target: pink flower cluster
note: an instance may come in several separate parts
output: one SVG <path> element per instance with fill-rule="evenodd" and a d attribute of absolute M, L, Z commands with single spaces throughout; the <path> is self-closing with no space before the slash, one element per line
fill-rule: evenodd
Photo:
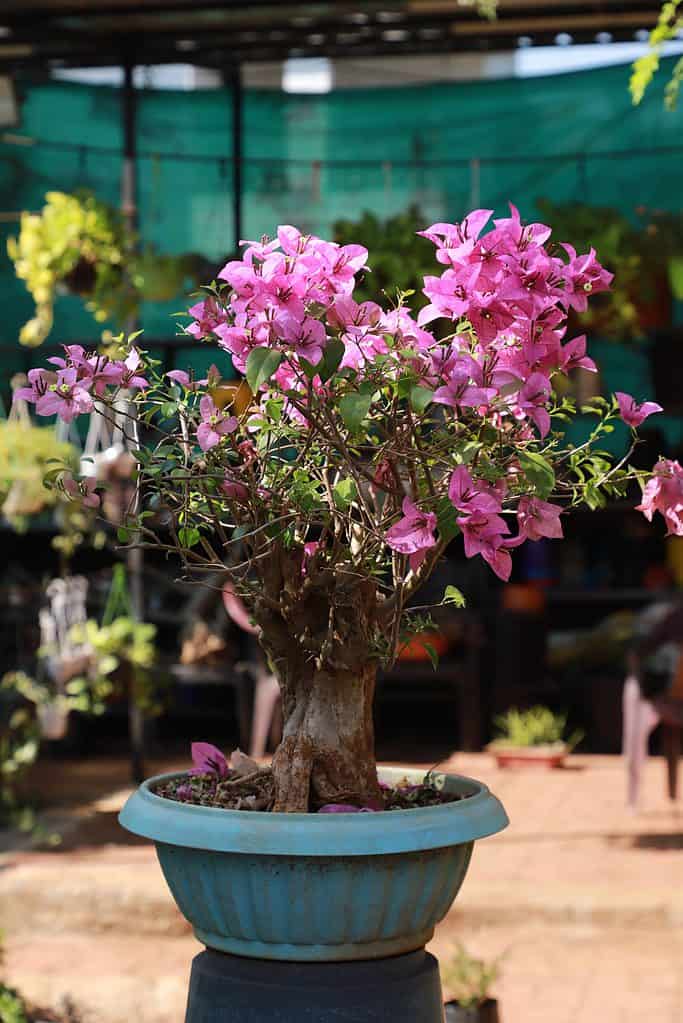
<path fill-rule="evenodd" d="M 16 396 L 34 404 L 39 416 L 56 416 L 69 423 L 80 414 L 91 412 L 94 406 L 94 397 L 103 397 L 108 388 L 143 389 L 148 386 L 146 379 L 140 375 L 141 359 L 138 351 L 133 347 L 125 360 L 111 360 L 99 354 L 89 354 L 81 345 L 69 345 L 64 347 L 66 357 L 53 357 L 48 360 L 57 370 L 33 369 L 28 372 L 29 387 L 17 389 Z"/>
<path fill-rule="evenodd" d="M 519 500 L 517 510 L 518 535 L 511 538 L 509 525 L 502 516 L 503 504 L 507 489 L 502 479 L 495 486 L 480 480 L 475 481 L 465 466 L 459 466 L 452 474 L 449 486 L 449 498 L 458 513 L 456 520 L 463 536 L 464 548 L 467 558 L 480 554 L 500 579 L 506 580 L 510 578 L 512 564 L 510 550 L 529 540 L 535 541 L 544 537 L 561 538 L 563 534 L 560 519 L 562 508 L 535 497 L 523 497 Z M 410 567 L 416 569 L 436 541 L 434 534 L 437 523 L 436 514 L 422 512 L 407 497 L 403 503 L 403 517 L 386 533 L 386 542 L 393 549 L 410 556 Z"/>
<path fill-rule="evenodd" d="M 366 268 L 367 250 L 359 245 L 341 246 L 301 232 L 290 226 L 280 226 L 275 240 L 264 242 L 248 242 L 242 259 L 228 262 L 217 276 L 232 289 L 224 306 L 212 295 L 189 309 L 194 320 L 186 330 L 196 338 L 214 337 L 220 346 L 230 353 L 237 369 L 244 373 L 249 353 L 255 348 L 276 348 L 288 356 L 275 375 L 276 383 L 283 389 L 299 386 L 300 376 L 297 372 L 299 357 L 314 365 L 318 364 L 332 333 L 341 337 L 346 347 L 341 366 L 361 369 L 378 355 L 389 351 L 383 334 L 404 335 L 408 343 L 418 339 L 424 344 L 434 344 L 434 339 L 403 309 L 385 313 L 374 302 L 356 303 L 352 297 L 356 274 Z"/>
<path fill-rule="evenodd" d="M 659 511 L 665 519 L 667 526 L 667 535 L 683 535 L 683 469 L 677 460 L 660 459 L 653 468 L 653 475 L 644 488 L 641 504 L 636 509 L 642 511 L 648 521 L 652 521 L 654 513 Z"/>
<path fill-rule="evenodd" d="M 493 229 L 481 235 L 493 211 L 476 209 L 460 224 L 435 223 L 422 234 L 436 245 L 436 259 L 447 267 L 440 276 L 426 276 L 424 291 L 430 301 L 417 318 L 422 327 L 441 317 L 469 323 L 473 331 L 456 338 L 439 371 L 444 383 L 436 392 L 435 401 L 457 408 L 469 407 L 487 413 L 497 399 L 496 409 L 534 424 L 542 437 L 551 429 L 547 407 L 551 393 L 550 375 L 580 367 L 594 372 L 596 366 L 587 355 L 584 335 L 564 343 L 568 309 L 584 309 L 588 295 L 608 289 L 612 276 L 597 262 L 594 251 L 579 257 L 570 246 L 563 246 L 567 260 L 545 248 L 552 230 L 541 224 L 523 225 L 514 206 L 508 218 L 494 220 Z"/>

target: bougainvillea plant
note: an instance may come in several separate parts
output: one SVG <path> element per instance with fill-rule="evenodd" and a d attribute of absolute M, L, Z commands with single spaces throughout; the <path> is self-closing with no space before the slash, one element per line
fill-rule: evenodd
<path fill-rule="evenodd" d="M 434 244 L 438 271 L 423 282 L 428 302 L 415 320 L 401 294 L 390 308 L 353 300 L 355 279 L 366 272 L 366 249 L 352 244 L 340 246 L 284 226 L 274 239 L 247 243 L 242 259 L 228 263 L 191 311 L 187 333 L 229 355 L 247 380 L 238 387 L 221 385 L 218 370 L 202 382 L 176 370 L 163 380 L 134 348 L 122 362 L 70 347 L 51 371 L 33 370 L 29 395 L 38 414 L 55 412 L 67 420 L 98 405 L 106 411 L 124 388 L 133 391 L 152 439 L 138 449 L 140 507 L 128 523 L 131 540 L 179 553 L 186 571 L 195 576 L 224 567 L 260 632 L 260 641 L 280 679 L 284 716 L 283 739 L 261 784 L 269 787 L 274 811 L 308 811 L 330 804 L 373 805 L 382 800 L 373 751 L 372 699 L 377 667 L 391 664 L 408 634 L 425 628 L 424 617 L 406 606 L 452 542 L 462 543 L 467 558 L 482 557 L 500 579 L 508 579 L 516 549 L 528 542 L 561 537 L 564 513 L 584 501 L 591 509 L 625 493 L 636 476 L 644 487 L 643 512 L 663 512 L 670 532 L 683 533 L 683 469 L 675 462 L 660 460 L 651 476 L 630 469 L 627 456 L 614 463 L 600 442 L 621 415 L 632 425 L 656 409 L 630 401 L 629 395 L 593 401 L 594 426 L 584 444 L 567 446 L 563 431 L 576 410 L 571 399 L 555 397 L 552 379 L 575 368 L 594 369 L 583 337 L 565 338 L 567 315 L 611 284 L 595 255 L 550 242 L 551 229 L 541 224 L 524 225 L 513 207 L 510 216 L 490 222 L 491 210 L 475 210 L 459 224 L 435 224 L 423 233 Z M 461 602 L 460 592 L 449 586 L 444 600 Z M 438 320 L 438 337 L 428 328 Z"/>

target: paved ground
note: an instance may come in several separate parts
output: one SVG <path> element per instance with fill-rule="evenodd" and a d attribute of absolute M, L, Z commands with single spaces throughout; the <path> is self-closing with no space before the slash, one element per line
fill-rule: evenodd
<path fill-rule="evenodd" d="M 683 1023 L 683 807 L 672 807 L 664 795 L 664 764 L 655 758 L 648 764 L 642 809 L 635 815 L 625 810 L 622 763 L 614 757 L 580 757 L 565 771 L 496 770 L 487 755 L 456 754 L 448 766 L 483 780 L 504 800 L 512 826 L 501 835 L 478 844 L 463 890 L 430 947 L 443 961 L 459 940 L 474 954 L 502 958 L 502 976 L 496 988 L 503 1023 Z M 128 792 L 125 763 L 100 760 L 76 765 L 53 763 L 42 779 L 55 806 L 45 821 L 63 830 L 64 841 L 56 852 L 38 852 L 15 847 L 0 855 L 0 925 L 6 936 L 5 977 L 38 1003 L 55 1004 L 68 993 L 92 1023 L 180 1023 L 191 957 L 199 948 L 168 896 L 151 848 L 119 832 L 115 813 Z"/>

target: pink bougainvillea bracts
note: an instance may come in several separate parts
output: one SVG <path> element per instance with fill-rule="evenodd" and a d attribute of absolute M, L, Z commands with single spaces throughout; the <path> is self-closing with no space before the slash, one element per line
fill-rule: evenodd
<path fill-rule="evenodd" d="M 434 513 L 421 511 L 407 496 L 402 503 L 403 517 L 386 533 L 386 543 L 393 549 L 400 553 L 409 555 L 412 568 L 416 568 L 422 563 L 428 549 L 432 548 L 436 543 L 436 538 L 434 534 L 437 524 L 437 517 Z"/>
<path fill-rule="evenodd" d="M 202 742 L 194 742 L 191 746 L 191 754 L 194 767 L 188 772 L 192 775 L 214 774 L 223 779 L 228 775 L 229 769 L 227 760 L 223 753 L 210 743 Z"/>
<path fill-rule="evenodd" d="M 617 391 L 614 396 L 617 400 L 621 418 L 628 425 L 634 428 L 638 428 L 649 416 L 656 413 L 663 412 L 663 407 L 653 401 L 646 401 L 642 403 L 637 403 L 633 397 L 626 393 Z"/>
<path fill-rule="evenodd" d="M 218 270 L 217 281 L 189 310 L 188 336 L 215 346 L 224 362 L 200 380 L 181 368 L 158 377 L 135 347 L 123 360 L 111 360 L 72 344 L 44 370 L 32 370 L 21 394 L 42 415 L 58 415 L 68 421 L 123 392 L 177 420 L 179 430 L 175 452 L 167 435 L 158 443 L 163 474 L 150 454 L 139 462 L 150 494 L 161 488 L 166 509 L 175 509 L 179 545 L 192 541 L 191 560 L 212 559 L 210 536 L 219 535 L 216 561 L 249 538 L 247 557 L 269 558 L 261 542 L 296 552 L 298 575 L 310 586 L 319 573 L 342 571 L 377 580 L 385 568 L 392 579 L 383 598 L 390 602 L 392 587 L 413 589 L 430 572 L 450 540 L 459 535 L 465 557 L 481 557 L 503 581 L 510 577 L 515 549 L 527 542 L 562 538 L 561 515 L 585 498 L 593 507 L 626 493 L 631 479 L 640 478 L 645 490 L 640 507 L 648 517 L 661 510 L 670 532 L 681 532 L 677 463 L 659 461 L 651 482 L 625 464 L 611 465 L 599 444 L 618 416 L 634 429 L 661 406 L 620 393 L 592 410 L 598 421 L 589 443 L 573 449 L 564 442 L 563 424 L 578 411 L 572 398 L 561 398 L 555 380 L 576 370 L 596 371 L 584 336 L 567 336 L 568 315 L 610 286 L 611 276 L 600 264 L 594 249 L 582 254 L 552 238 L 550 225 L 524 223 L 513 205 L 508 215 L 494 219 L 492 210 L 476 209 L 457 224 L 435 223 L 421 232 L 435 247 L 435 271 L 423 279 L 427 304 L 416 316 L 400 295 L 385 307 L 355 299 L 357 278 L 369 272 L 367 251 L 361 245 L 338 245 L 284 224 L 274 237 L 245 242 L 243 254 Z M 230 362 L 248 379 L 247 401 L 241 406 L 220 390 L 220 374 Z M 75 497 L 74 483 L 64 484 L 65 491 Z"/>
<path fill-rule="evenodd" d="M 97 483 L 96 478 L 90 476 L 77 480 L 72 475 L 64 472 L 61 477 L 61 485 L 66 495 L 70 498 L 79 501 L 84 507 L 93 508 L 99 507 L 101 502 L 100 496 L 96 493 Z"/>
<path fill-rule="evenodd" d="M 664 518 L 667 526 L 667 535 L 683 535 L 683 469 L 677 460 L 660 459 L 655 465 L 652 477 L 645 485 L 641 503 L 638 508 L 650 522 L 656 512 L 660 512 Z"/>

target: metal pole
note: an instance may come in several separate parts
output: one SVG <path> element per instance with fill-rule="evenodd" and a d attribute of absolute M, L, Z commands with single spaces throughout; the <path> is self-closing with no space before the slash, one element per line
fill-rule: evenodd
<path fill-rule="evenodd" d="M 243 236 L 242 225 L 243 167 L 243 92 L 241 69 L 239 64 L 235 64 L 227 68 L 225 74 L 226 84 L 230 84 L 232 101 L 232 149 L 233 171 L 233 210 L 234 248 L 236 252 Z"/>
<path fill-rule="evenodd" d="M 477 158 L 472 158 L 469 165 L 470 171 L 470 196 L 469 205 L 470 209 L 475 209 L 480 206 L 481 198 L 481 173 L 480 160 Z"/>
<path fill-rule="evenodd" d="M 123 65 L 124 74 L 121 101 L 123 153 L 121 184 L 121 210 L 128 229 L 133 232 L 137 229 L 138 221 L 137 196 L 136 129 L 137 97 L 133 82 L 134 63 L 128 58 Z M 144 779 L 144 719 L 131 691 L 129 695 L 128 712 L 131 771 L 134 782 L 139 783 Z M 138 621 L 144 620 L 143 563 L 142 550 L 135 547 L 128 552 L 127 559 L 128 576 L 133 614 Z M 138 424 L 134 405 L 131 410 L 133 416 L 130 425 L 136 443 L 138 436 Z M 129 334 L 137 328 L 136 318 L 132 316 L 126 327 Z M 136 494 L 134 512 L 138 511 L 139 495 Z"/>

